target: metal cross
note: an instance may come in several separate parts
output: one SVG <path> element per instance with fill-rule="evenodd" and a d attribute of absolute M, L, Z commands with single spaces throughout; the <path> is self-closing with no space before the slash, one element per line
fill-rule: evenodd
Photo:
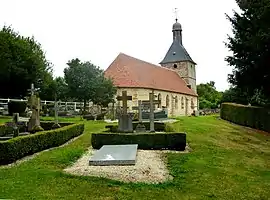
<path fill-rule="evenodd" d="M 176 19 L 175 17 L 177 23 L 178 18 L 178 8 L 175 8 L 175 12 L 174 10 L 175 15 Z"/>

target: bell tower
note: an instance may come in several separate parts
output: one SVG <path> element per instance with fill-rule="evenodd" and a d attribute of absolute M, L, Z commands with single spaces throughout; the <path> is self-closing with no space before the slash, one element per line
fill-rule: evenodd
<path fill-rule="evenodd" d="M 160 63 L 161 66 L 172 69 L 177 72 L 182 79 L 186 82 L 187 86 L 191 88 L 195 93 L 197 93 L 196 82 L 196 70 L 195 68 L 196 64 L 192 59 L 185 48 L 184 48 L 182 39 L 182 27 L 178 20 L 177 14 L 177 10 L 175 11 L 176 15 L 176 18 L 172 28 L 173 36 L 173 41 L 169 49 L 164 58 Z"/>

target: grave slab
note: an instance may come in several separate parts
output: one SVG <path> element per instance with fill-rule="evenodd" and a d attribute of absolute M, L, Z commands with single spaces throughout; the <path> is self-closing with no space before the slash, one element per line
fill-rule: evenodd
<path fill-rule="evenodd" d="M 89 165 L 100 166 L 119 165 L 135 165 L 136 161 L 137 152 L 138 144 L 133 144 L 131 145 L 104 145 L 91 157 L 89 161 Z"/>

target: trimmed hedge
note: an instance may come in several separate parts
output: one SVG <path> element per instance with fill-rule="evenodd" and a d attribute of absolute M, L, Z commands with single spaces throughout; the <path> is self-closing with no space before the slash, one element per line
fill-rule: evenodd
<path fill-rule="evenodd" d="M 115 145 L 134 144 L 138 144 L 138 148 L 141 149 L 147 150 L 156 149 L 154 150 L 163 149 L 167 149 L 184 151 L 186 146 L 186 134 L 184 133 L 144 133 L 146 134 L 140 133 L 136 134 L 106 133 L 94 133 L 91 140 L 92 146 L 95 149 L 99 149 L 104 145 Z"/>
<path fill-rule="evenodd" d="M 41 121 L 43 122 L 40 122 L 41 127 L 45 130 L 52 130 L 53 126 L 55 123 L 54 121 L 45 121 L 47 122 Z M 74 124 L 75 123 L 63 122 L 59 122 L 58 124 L 62 127 L 63 127 Z"/>
<path fill-rule="evenodd" d="M 154 126 L 155 131 L 164 131 L 169 132 L 171 131 L 166 131 L 166 129 L 169 129 L 171 130 L 171 128 L 169 128 L 170 125 L 164 124 L 166 123 L 160 122 L 156 122 L 155 121 Z M 118 132 L 118 125 L 108 125 L 106 126 L 105 127 L 105 128 L 109 128 L 109 132 L 114 132 L 112 133 Z M 150 130 L 150 122 L 143 122 L 144 126 L 145 126 L 146 130 Z M 132 122 L 133 126 L 133 130 L 135 130 L 137 125 L 140 123 L 136 121 L 137 122 Z M 168 128 L 166 127 L 168 126 Z"/>
<path fill-rule="evenodd" d="M 3 136 L 5 136 L 13 133 L 13 128 L 11 127 L 6 126 L 3 124 L 4 125 L 0 125 L 0 137 Z M 54 126 L 55 122 L 49 121 L 47 122 L 40 122 L 41 127 L 46 131 L 48 130 L 52 130 L 53 128 L 53 124 Z M 74 124 L 75 123 L 61 122 L 58 124 L 62 127 L 63 127 Z M 19 132 L 22 133 L 20 132 L 25 132 L 27 131 L 27 127 L 25 127 L 19 126 Z"/>
<path fill-rule="evenodd" d="M 75 124 L 53 130 L 47 131 L 38 132 L 38 133 L 26 136 L 18 137 L 11 139 L 6 141 L 0 142 L 0 164 L 6 164 L 11 163 L 21 158 L 43 150 L 61 145 L 73 138 L 82 134 L 84 130 L 84 124 Z"/>
<path fill-rule="evenodd" d="M 240 105 L 241 104 L 227 103 L 222 103 L 221 108 L 220 117 L 225 120 L 241 125 L 265 131 L 270 132 L 270 109 L 263 108 L 259 107 Z"/>

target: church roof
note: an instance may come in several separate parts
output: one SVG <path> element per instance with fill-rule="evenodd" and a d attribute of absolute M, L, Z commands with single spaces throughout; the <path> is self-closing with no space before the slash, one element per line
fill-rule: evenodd
<path fill-rule="evenodd" d="M 167 53 L 163 60 L 162 60 L 160 64 L 170 63 L 175 62 L 185 61 L 189 61 L 195 64 L 196 64 L 192 59 L 186 50 L 183 45 L 180 44 L 178 40 L 174 40 Z"/>
<path fill-rule="evenodd" d="M 175 71 L 149 63 L 127 55 L 122 53 L 120 53 L 107 69 L 105 72 L 105 77 L 112 78 L 113 82 L 117 87 L 130 88 L 140 88 L 155 89 L 179 93 L 186 94 L 194 96 L 198 95 L 186 85 L 186 83 Z"/>

